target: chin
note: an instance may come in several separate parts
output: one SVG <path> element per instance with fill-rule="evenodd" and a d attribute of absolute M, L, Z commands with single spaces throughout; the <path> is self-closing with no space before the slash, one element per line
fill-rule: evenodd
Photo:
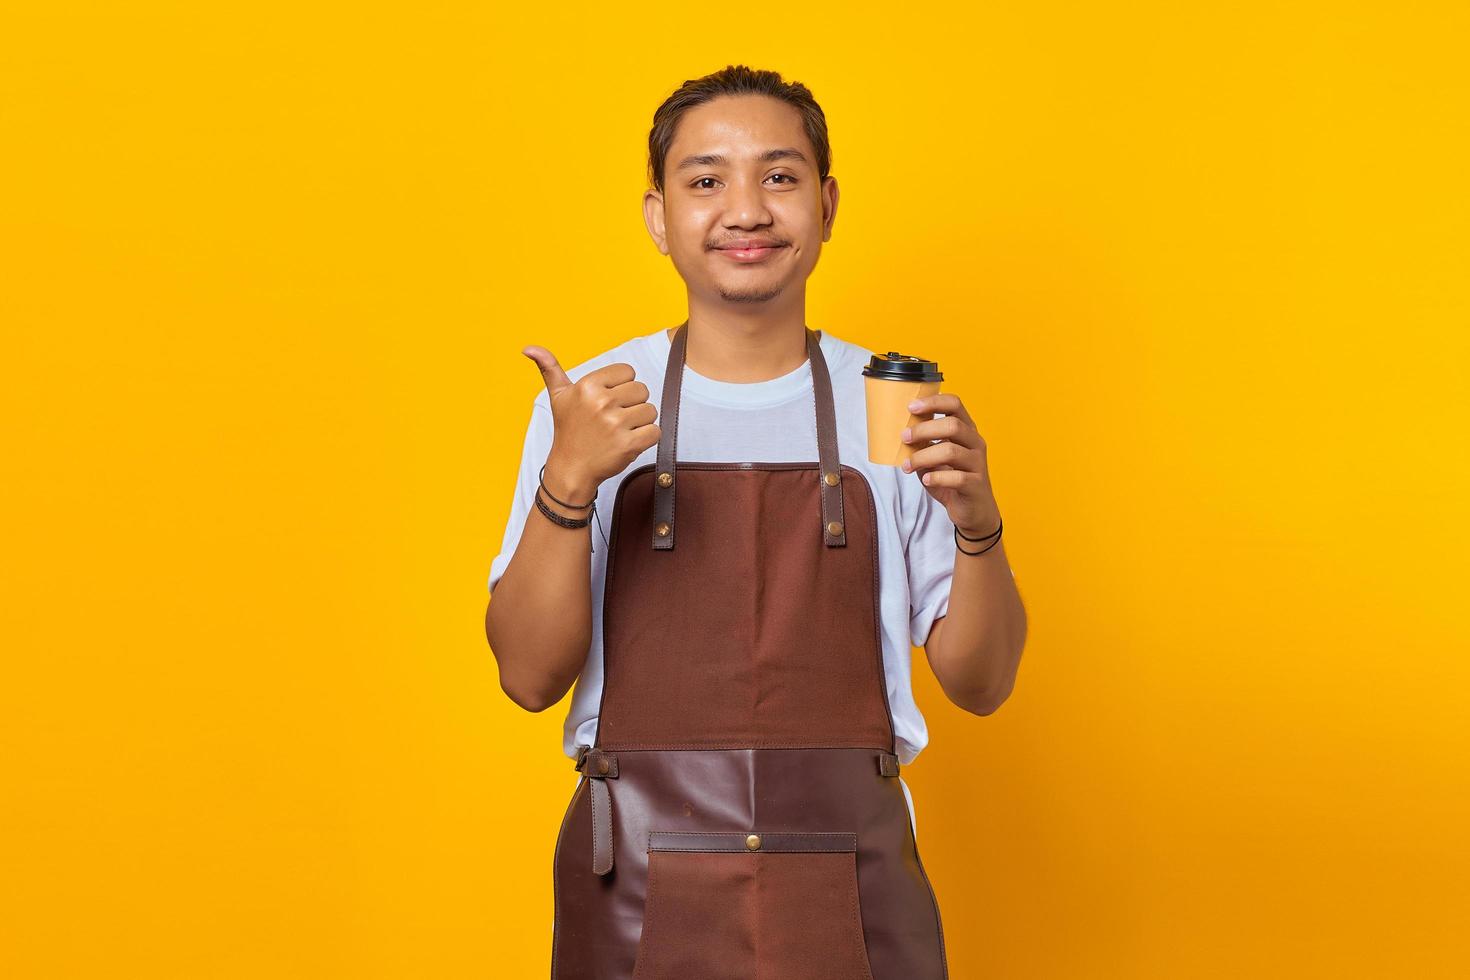
<path fill-rule="evenodd" d="M 778 281 L 764 284 L 747 282 L 735 283 L 721 282 L 715 284 L 715 292 L 724 302 L 739 303 L 758 303 L 767 302 L 778 297 L 785 291 L 786 283 Z"/>

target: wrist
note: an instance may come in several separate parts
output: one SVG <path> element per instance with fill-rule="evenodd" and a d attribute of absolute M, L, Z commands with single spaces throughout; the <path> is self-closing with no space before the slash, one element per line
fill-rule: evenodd
<path fill-rule="evenodd" d="M 961 532 L 958 526 L 954 526 L 954 541 L 957 552 L 967 555 L 974 556 L 984 555 L 996 549 L 1001 543 L 1003 524 L 984 537 L 978 536 L 968 539 L 961 537 Z"/>
<path fill-rule="evenodd" d="M 961 536 L 972 540 L 993 538 L 1002 523 L 998 515 L 986 519 L 982 519 L 981 523 L 974 525 L 955 524 L 956 529 Z"/>
<path fill-rule="evenodd" d="M 575 504 L 591 504 L 595 499 L 600 482 L 577 467 L 555 459 L 549 459 L 544 468 L 541 481 L 547 491 L 563 501 Z"/>

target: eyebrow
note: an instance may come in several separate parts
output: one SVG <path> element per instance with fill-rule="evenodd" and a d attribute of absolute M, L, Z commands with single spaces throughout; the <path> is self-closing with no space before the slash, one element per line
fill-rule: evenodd
<path fill-rule="evenodd" d="M 729 163 L 727 158 L 719 154 L 698 154 L 686 157 L 675 168 L 675 172 L 694 167 L 707 166 L 721 166 Z M 795 147 L 784 147 L 767 150 L 756 158 L 756 162 L 763 163 L 783 159 L 792 159 L 807 162 L 805 155 Z"/>

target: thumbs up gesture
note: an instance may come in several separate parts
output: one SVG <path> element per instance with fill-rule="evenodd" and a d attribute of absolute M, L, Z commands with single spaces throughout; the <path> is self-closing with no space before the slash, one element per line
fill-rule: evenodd
<path fill-rule="evenodd" d="M 522 353 L 536 363 L 546 385 L 554 420 L 554 437 L 546 468 L 548 487 L 560 486 L 573 500 L 591 500 L 601 482 L 623 471 L 640 453 L 659 442 L 660 430 L 654 421 L 659 411 L 650 403 L 648 386 L 637 380 L 632 365 L 622 362 L 602 366 L 572 383 L 555 356 L 544 347 L 533 345 L 525 347 Z"/>

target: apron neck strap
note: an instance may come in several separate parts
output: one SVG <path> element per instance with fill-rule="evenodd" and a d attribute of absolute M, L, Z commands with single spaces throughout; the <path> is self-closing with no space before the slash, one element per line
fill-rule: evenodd
<path fill-rule="evenodd" d="M 835 410 L 830 376 L 817 332 L 807 328 L 806 343 L 811 372 L 819 459 L 817 469 L 821 501 L 821 531 L 824 542 L 829 548 L 846 544 Z M 688 319 L 673 334 L 665 375 L 659 413 L 660 439 L 657 452 L 653 496 L 654 517 L 652 545 L 655 550 L 671 550 L 674 545 L 674 505 L 676 482 L 676 448 L 682 380 L 687 347 Z"/>

